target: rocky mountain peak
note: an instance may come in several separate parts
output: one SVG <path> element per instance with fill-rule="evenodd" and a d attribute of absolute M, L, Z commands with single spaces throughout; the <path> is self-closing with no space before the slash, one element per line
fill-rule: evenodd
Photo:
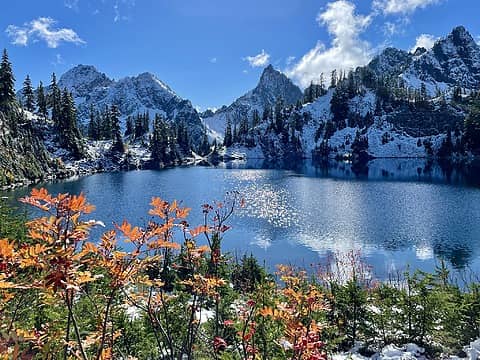
<path fill-rule="evenodd" d="M 61 89 L 65 87 L 71 91 L 77 97 L 87 96 L 93 89 L 100 87 L 108 87 L 114 82 L 104 74 L 100 72 L 92 65 L 77 65 L 62 75 L 58 83 Z"/>
<path fill-rule="evenodd" d="M 157 78 L 157 76 L 152 73 L 148 72 L 144 72 L 144 73 L 139 74 L 135 79 L 139 84 L 145 87 L 150 87 L 161 91 L 165 91 L 169 93 L 174 96 L 177 96 L 175 92 L 166 84 L 164 82 Z"/>
<path fill-rule="evenodd" d="M 455 28 L 454 28 L 450 34 L 447 38 L 453 40 L 454 44 L 458 46 L 472 44 L 472 43 L 476 44 L 475 41 L 472 36 L 466 29 L 464 26 L 459 26 Z"/>
<path fill-rule="evenodd" d="M 287 104 L 294 104 L 303 97 L 303 94 L 299 87 L 294 84 L 286 75 L 275 69 L 271 64 L 264 69 L 257 86 L 253 91 L 253 94 L 260 97 L 262 102 L 266 105 L 271 106 L 276 99 L 281 97 Z"/>
<path fill-rule="evenodd" d="M 381 53 L 372 59 L 368 66 L 373 71 L 377 74 L 382 76 L 387 75 L 392 76 L 398 74 L 404 70 L 410 63 L 412 59 L 412 55 L 403 50 L 398 49 L 391 47 L 387 47 L 389 48 L 384 49 Z"/>

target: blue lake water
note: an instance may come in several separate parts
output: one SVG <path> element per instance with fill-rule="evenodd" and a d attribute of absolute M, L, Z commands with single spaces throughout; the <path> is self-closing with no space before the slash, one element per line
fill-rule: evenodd
<path fill-rule="evenodd" d="M 323 263 L 333 254 L 359 250 L 366 261 L 373 266 L 377 278 L 385 278 L 390 273 L 404 270 L 408 266 L 413 269 L 432 270 L 441 257 L 456 269 L 470 269 L 480 274 L 480 184 L 478 171 L 466 172 L 454 170 L 444 171 L 440 166 L 429 164 L 422 160 L 375 160 L 369 164 L 368 170 L 353 171 L 350 164 L 336 163 L 327 167 L 317 167 L 308 163 L 297 164 L 289 169 L 267 168 L 262 163 L 235 163 L 214 167 L 191 167 L 152 171 L 141 171 L 99 174 L 74 180 L 40 185 L 52 192 L 84 193 L 90 202 L 97 206 L 91 217 L 105 222 L 108 228 L 126 218 L 135 225 L 144 225 L 148 219 L 149 202 L 154 195 L 169 200 L 182 200 L 184 205 L 193 208 L 188 222 L 193 225 L 202 224 L 201 204 L 223 199 L 225 192 L 237 190 L 245 200 L 246 206 L 236 212 L 230 222 L 232 226 L 224 241 L 225 249 L 239 256 L 252 253 L 271 268 L 278 264 L 294 264 L 308 267 L 312 264 Z M 14 200 L 28 193 L 27 188 L 1 194 Z M 99 229 L 92 236 L 100 237 Z"/>

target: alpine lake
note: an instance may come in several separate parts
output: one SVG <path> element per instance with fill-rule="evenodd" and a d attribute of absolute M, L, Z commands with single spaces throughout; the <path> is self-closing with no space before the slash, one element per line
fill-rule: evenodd
<path fill-rule="evenodd" d="M 358 251 L 367 264 L 371 265 L 376 278 L 385 279 L 408 269 L 433 271 L 443 259 L 454 273 L 480 276 L 480 167 L 456 168 L 421 159 L 375 159 L 359 170 L 347 162 L 334 162 L 327 164 L 313 164 L 310 159 L 285 166 L 266 164 L 261 160 L 224 163 L 217 166 L 180 167 L 156 171 L 150 170 L 97 174 L 65 181 L 35 185 L 47 188 L 49 192 L 78 194 L 83 192 L 96 209 L 88 218 L 105 222 L 106 228 L 95 228 L 91 236 L 98 239 L 103 232 L 126 219 L 134 225 L 144 226 L 150 218 L 148 214 L 152 197 L 158 197 L 170 201 L 177 199 L 185 206 L 193 208 L 187 221 L 194 227 L 203 223 L 202 204 L 223 200 L 227 192 L 237 192 L 244 201 L 244 207 L 236 209 L 228 224 L 232 228 L 224 234 L 223 249 L 238 258 L 252 254 L 270 270 L 274 271 L 276 264 L 288 264 L 308 268 L 317 264 L 326 264 L 334 254 L 340 255 Z M 29 193 L 30 188 L 22 188 L 0 194 L 12 203 Z M 39 215 L 34 210 L 30 212 L 30 216 Z"/>

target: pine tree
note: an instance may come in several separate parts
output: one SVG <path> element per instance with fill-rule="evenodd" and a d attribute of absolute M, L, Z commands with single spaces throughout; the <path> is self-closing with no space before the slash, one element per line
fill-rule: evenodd
<path fill-rule="evenodd" d="M 151 138 L 150 145 L 151 155 L 155 166 L 159 166 L 161 162 L 165 165 L 167 165 L 174 161 L 176 157 L 175 144 L 170 127 L 166 123 L 162 117 L 158 114 L 156 114 L 153 122 Z"/>
<path fill-rule="evenodd" d="M 278 98 L 276 103 L 275 106 L 275 131 L 278 133 L 282 132 L 282 131 L 284 127 L 284 115 L 283 113 L 284 103 L 282 98 Z"/>
<path fill-rule="evenodd" d="M 254 128 L 259 125 L 260 121 L 260 118 L 259 113 L 257 109 L 254 109 L 252 113 L 252 118 L 251 127 Z"/>
<path fill-rule="evenodd" d="M 210 151 L 210 145 L 207 134 L 206 128 L 203 129 L 202 141 L 199 146 L 199 153 L 204 156 L 207 155 Z"/>
<path fill-rule="evenodd" d="M 227 118 L 226 128 L 225 131 L 223 145 L 227 147 L 231 146 L 233 142 L 233 138 L 231 125 L 230 118 Z"/>
<path fill-rule="evenodd" d="M 469 114 L 466 118 L 464 124 L 464 142 L 465 148 L 474 152 L 478 152 L 480 149 L 480 107 L 475 105 L 471 109 Z"/>
<path fill-rule="evenodd" d="M 23 87 L 22 91 L 24 98 L 24 105 L 26 110 L 32 112 L 35 110 L 35 96 L 30 77 L 27 75 L 23 84 Z"/>
<path fill-rule="evenodd" d="M 43 83 L 40 81 L 39 85 L 37 89 L 37 101 L 38 111 L 40 115 L 46 119 L 46 118 L 48 114 L 47 101 L 44 90 Z"/>
<path fill-rule="evenodd" d="M 100 138 L 100 129 L 98 121 L 98 114 L 96 110 L 93 105 L 90 105 L 89 114 L 88 133 L 88 137 L 93 140 L 99 140 Z"/>
<path fill-rule="evenodd" d="M 334 69 L 331 73 L 330 89 L 331 88 L 335 88 L 337 85 L 337 71 L 335 70 Z"/>
<path fill-rule="evenodd" d="M 61 106 L 61 102 L 62 98 L 61 92 L 57 84 L 55 72 L 54 74 L 53 72 L 50 87 L 50 92 L 48 96 L 48 105 L 51 110 L 51 116 L 55 126 L 58 126 L 60 121 Z"/>
<path fill-rule="evenodd" d="M 188 133 L 186 124 L 182 121 L 177 124 L 175 131 L 176 135 L 176 141 L 177 143 L 180 147 L 182 151 L 186 153 L 189 152 L 191 147 L 189 135 Z"/>
<path fill-rule="evenodd" d="M 130 116 L 128 116 L 126 120 L 126 127 L 125 134 L 124 134 L 126 137 L 132 135 L 134 132 L 134 122 L 132 117 Z"/>
<path fill-rule="evenodd" d="M 120 125 L 120 113 L 117 106 L 112 105 L 110 109 L 110 116 L 109 116 L 111 124 L 111 139 L 113 139 L 112 148 L 111 148 L 113 152 L 124 153 L 124 145 Z"/>
<path fill-rule="evenodd" d="M 10 63 L 6 49 L 4 49 L 0 65 L 0 110 L 6 110 L 11 104 L 15 102 L 15 91 L 14 86 L 15 80 L 12 69 L 11 63 Z"/>
<path fill-rule="evenodd" d="M 56 126 L 60 143 L 64 147 L 71 151 L 73 156 L 78 159 L 82 157 L 84 153 L 84 150 L 81 135 L 77 125 L 77 118 L 75 105 L 72 94 L 68 92 L 66 87 L 61 94 L 60 100 L 58 105 L 59 109 L 59 113 L 57 117 Z"/>
<path fill-rule="evenodd" d="M 262 117 L 263 122 L 265 122 L 269 120 L 271 118 L 272 114 L 272 109 L 268 106 L 266 107 L 265 107 L 263 112 Z"/>
<path fill-rule="evenodd" d="M 102 113 L 101 113 L 99 122 L 100 126 L 100 139 L 105 139 L 109 140 L 112 139 L 112 126 L 110 110 L 108 106 L 105 106 L 105 107 Z"/>

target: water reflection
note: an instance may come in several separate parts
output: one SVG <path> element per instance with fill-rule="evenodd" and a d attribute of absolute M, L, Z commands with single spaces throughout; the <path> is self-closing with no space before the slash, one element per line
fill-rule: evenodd
<path fill-rule="evenodd" d="M 454 167 L 423 160 L 399 159 L 379 159 L 370 162 L 361 172 L 349 163 L 312 164 L 308 162 L 266 164 L 262 161 L 221 164 L 216 167 L 177 168 L 168 170 L 102 174 L 65 182 L 44 185 L 52 192 L 84 193 L 98 207 L 93 216 L 107 224 L 128 219 L 136 225 L 145 224 L 148 219 L 149 202 L 154 195 L 170 200 L 180 199 L 193 209 L 190 221 L 192 225 L 202 223 L 201 204 L 214 200 L 220 200 L 227 191 L 235 190 L 240 192 L 246 200 L 246 207 L 237 212 L 225 242 L 226 249 L 236 254 L 253 253 L 272 268 L 275 264 L 284 263 L 307 265 L 327 260 L 332 254 L 359 250 L 376 271 L 377 276 L 386 277 L 390 271 L 401 271 L 408 266 L 432 271 L 439 257 L 446 259 L 456 268 L 470 267 L 480 272 L 479 244 L 480 240 L 480 172 L 476 164 L 466 167 Z M 6 194 L 12 199 L 23 196 L 27 190 L 21 189 Z M 92 234 L 99 238 L 100 230 Z"/>

